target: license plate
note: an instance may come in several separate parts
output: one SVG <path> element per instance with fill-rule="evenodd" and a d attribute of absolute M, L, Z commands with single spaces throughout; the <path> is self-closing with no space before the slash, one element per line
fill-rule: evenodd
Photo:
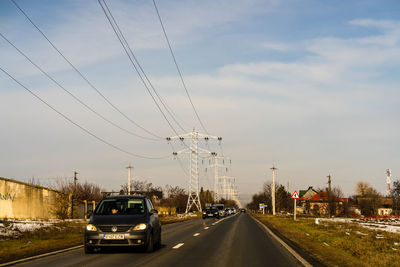
<path fill-rule="evenodd" d="M 212 217 L 214 215 L 212 214 L 208 214 L 209 217 Z"/>
<path fill-rule="evenodd" d="M 125 239 L 125 235 L 123 234 L 104 234 L 104 239 L 110 240 L 114 240 L 116 239 L 118 240 Z"/>

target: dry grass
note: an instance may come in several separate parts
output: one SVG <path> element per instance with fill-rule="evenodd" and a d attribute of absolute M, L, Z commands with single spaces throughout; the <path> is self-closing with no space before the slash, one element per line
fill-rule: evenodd
<path fill-rule="evenodd" d="M 400 266 L 400 234 L 391 233 L 367 229 L 351 223 L 326 222 L 322 222 L 318 225 L 315 224 L 315 220 L 311 218 L 300 218 L 295 222 L 292 217 L 275 217 L 268 215 L 252 214 L 257 218 L 276 230 L 319 261 L 328 266 Z"/>
<path fill-rule="evenodd" d="M 83 244 L 83 239 L 84 223 L 62 223 L 54 225 L 57 227 L 48 228 L 24 233 L 16 239 L 0 240 L 0 261 L 1 263 L 23 258 L 48 252 Z"/>

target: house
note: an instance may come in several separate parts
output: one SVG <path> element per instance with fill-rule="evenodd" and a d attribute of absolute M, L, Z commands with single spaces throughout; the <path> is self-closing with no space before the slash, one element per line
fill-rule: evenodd
<path fill-rule="evenodd" d="M 310 187 L 306 190 L 300 190 L 299 192 L 299 196 L 300 198 L 299 203 L 296 209 L 296 211 L 300 214 L 304 214 L 309 213 L 309 202 L 306 200 L 317 194 L 319 193 L 315 190 L 314 190 L 312 186 L 308 186 Z"/>
<path fill-rule="evenodd" d="M 305 202 L 309 205 L 309 209 L 310 213 L 317 215 L 328 215 L 330 207 L 334 209 L 335 211 L 335 215 L 341 214 L 343 211 L 349 200 L 348 198 L 340 198 L 328 193 L 329 192 L 321 192 L 316 194 L 309 198 L 304 198 Z"/>
<path fill-rule="evenodd" d="M 299 196 L 302 200 L 304 198 L 306 199 L 311 197 L 317 194 L 318 192 L 315 190 L 314 190 L 312 186 L 308 186 L 310 187 L 306 190 L 300 190 L 299 192 Z"/>
<path fill-rule="evenodd" d="M 393 199 L 391 198 L 387 198 L 381 198 L 380 201 L 380 207 L 376 210 L 378 211 L 378 215 L 384 216 L 388 216 L 392 214 L 393 208 L 392 210 L 393 204 Z"/>
<path fill-rule="evenodd" d="M 363 197 L 357 196 L 356 199 L 356 204 L 354 208 L 355 212 L 354 213 L 358 215 L 371 216 L 376 216 L 374 215 L 383 216 L 389 216 L 392 214 L 393 210 L 393 199 L 389 197 Z"/>

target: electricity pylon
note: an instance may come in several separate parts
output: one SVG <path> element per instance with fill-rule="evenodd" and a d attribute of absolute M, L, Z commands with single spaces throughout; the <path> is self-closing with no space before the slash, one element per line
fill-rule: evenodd
<path fill-rule="evenodd" d="M 178 139 L 184 142 L 184 139 L 190 139 L 190 147 L 177 152 L 173 152 L 173 155 L 176 156 L 182 153 L 190 154 L 190 165 L 189 182 L 188 201 L 186 207 L 186 214 L 191 210 L 192 206 L 196 207 L 198 211 L 202 211 L 200 200 L 199 191 L 199 180 L 198 161 L 198 157 L 199 153 L 212 154 L 216 154 L 206 150 L 198 147 L 199 139 L 203 139 L 207 141 L 211 139 L 222 141 L 222 137 L 211 136 L 207 134 L 197 133 L 194 128 L 193 131 L 189 133 L 183 134 L 178 136 L 168 137 L 166 141 L 170 141 L 174 139 Z"/>
<path fill-rule="evenodd" d="M 235 179 L 232 177 L 224 175 L 224 176 L 221 177 L 222 182 L 221 185 L 222 190 L 221 192 L 221 196 L 225 199 L 229 200 L 233 200 L 233 196 L 235 195 Z"/>
<path fill-rule="evenodd" d="M 220 165 L 220 160 L 224 160 L 224 157 L 222 156 L 217 156 L 217 154 L 216 153 L 212 154 L 212 155 L 214 159 L 214 164 L 212 165 L 210 165 L 210 167 L 214 167 L 214 203 L 216 203 L 220 197 L 220 185 L 219 168 L 225 167 L 225 165 L 221 164 Z"/>

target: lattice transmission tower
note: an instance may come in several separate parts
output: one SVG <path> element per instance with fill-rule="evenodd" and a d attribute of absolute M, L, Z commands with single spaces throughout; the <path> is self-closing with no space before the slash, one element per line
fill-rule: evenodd
<path fill-rule="evenodd" d="M 193 206 L 197 208 L 198 211 L 202 211 L 200 200 L 199 189 L 199 172 L 198 168 L 199 162 L 199 153 L 204 154 L 215 154 L 215 153 L 199 147 L 198 144 L 200 139 L 207 141 L 211 139 L 221 141 L 223 137 L 218 137 L 196 132 L 194 128 L 193 131 L 189 133 L 183 134 L 178 136 L 168 137 L 167 141 L 175 140 L 179 139 L 182 143 L 186 139 L 190 139 L 190 146 L 182 150 L 177 152 L 173 152 L 173 155 L 176 156 L 183 153 L 185 154 L 189 154 L 190 158 L 189 163 L 189 182 L 188 199 L 186 207 L 186 214 L 190 211 Z"/>

